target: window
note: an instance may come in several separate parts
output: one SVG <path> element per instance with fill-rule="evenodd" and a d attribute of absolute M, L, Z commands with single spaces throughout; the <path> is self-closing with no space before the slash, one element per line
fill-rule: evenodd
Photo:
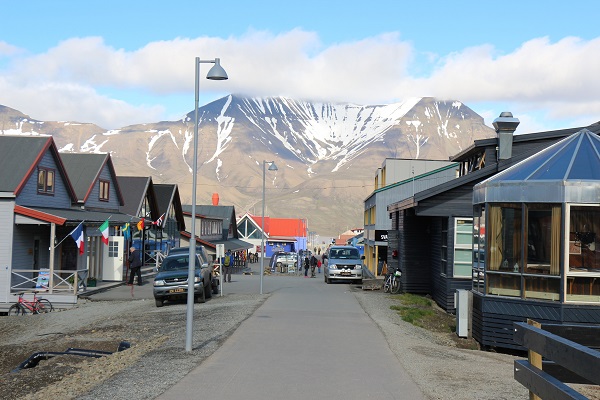
<path fill-rule="evenodd" d="M 486 263 L 486 279 L 487 294 L 556 301 L 560 300 L 560 281 L 561 215 L 561 205 L 553 204 L 517 204 L 497 204 L 489 205 L 487 252 L 485 257 Z"/>
<path fill-rule="evenodd" d="M 100 180 L 99 183 L 99 200 L 102 201 L 109 201 L 110 183 L 109 181 L 104 180 Z"/>
<path fill-rule="evenodd" d="M 119 257 L 120 255 L 118 249 L 119 251 L 119 243 L 118 241 L 114 241 L 110 240 L 108 246 L 108 257 L 113 258 Z"/>
<path fill-rule="evenodd" d="M 465 277 L 470 278 L 472 274 L 472 248 L 473 222 L 472 218 L 455 218 L 455 225 L 454 250 L 454 266 L 453 277 Z"/>
<path fill-rule="evenodd" d="M 568 255 L 566 255 L 567 268 L 566 291 L 566 300 L 571 301 L 594 302 L 600 302 L 600 244 L 598 235 L 600 231 L 600 208 L 595 206 L 571 205 L 568 211 L 569 219 L 567 228 L 568 236 Z"/>
<path fill-rule="evenodd" d="M 473 243 L 473 290 L 483 293 L 484 291 L 484 277 L 485 255 L 485 233 L 486 229 L 485 224 L 485 207 L 481 206 L 476 206 L 474 210 Z"/>
<path fill-rule="evenodd" d="M 522 211 L 520 204 L 500 204 L 490 205 L 488 221 L 489 231 L 487 253 L 485 258 L 487 275 L 486 283 L 487 287 L 487 294 L 521 297 L 521 284 L 520 265 L 522 265 L 521 252 Z"/>
<path fill-rule="evenodd" d="M 37 192 L 40 194 L 54 194 L 54 182 L 55 172 L 53 169 L 43 168 L 39 167 L 38 170 L 38 183 Z"/>

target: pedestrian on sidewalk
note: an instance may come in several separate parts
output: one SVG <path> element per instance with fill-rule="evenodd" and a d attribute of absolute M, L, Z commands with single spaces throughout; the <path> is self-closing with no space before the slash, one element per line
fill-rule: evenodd
<path fill-rule="evenodd" d="M 306 256 L 304 260 L 304 275 L 306 279 L 308 276 L 308 272 L 310 264 L 310 262 L 308 256 Z"/>
<path fill-rule="evenodd" d="M 315 255 L 313 254 L 311 257 L 310 261 L 311 273 L 311 278 L 316 278 L 315 272 L 316 266 L 317 268 L 318 261 Z"/>
<path fill-rule="evenodd" d="M 130 268 L 130 275 L 128 281 L 128 285 L 132 287 L 134 280 L 134 275 L 137 275 L 137 283 L 140 287 L 142 285 L 142 281 L 141 270 L 142 264 L 139 250 L 132 246 L 130 249 L 130 255 L 128 259 Z"/>
<path fill-rule="evenodd" d="M 224 272 L 223 273 L 223 282 L 231 282 L 231 266 L 233 265 L 234 261 L 234 257 L 230 249 L 228 249 L 224 257 L 223 256 L 223 261 L 222 263 Z"/>

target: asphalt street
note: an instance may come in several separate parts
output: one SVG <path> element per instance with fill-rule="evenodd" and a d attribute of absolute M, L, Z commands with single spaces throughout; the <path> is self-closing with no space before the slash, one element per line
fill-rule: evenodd
<path fill-rule="evenodd" d="M 314 279 L 293 275 L 264 276 L 263 281 L 263 292 L 269 296 L 265 303 L 238 328 L 216 352 L 158 398 L 162 399 L 191 398 L 210 394 L 221 399 L 243 399 L 247 400 L 324 398 L 331 399 L 407 399 L 416 400 L 425 398 L 394 355 L 379 328 L 362 309 L 347 283 L 325 284 L 321 273 Z M 142 286 L 121 286 L 90 296 L 97 299 L 152 298 L 152 282 L 147 282 Z M 260 292 L 260 275 L 233 275 L 232 282 L 223 284 L 223 294 Z"/>

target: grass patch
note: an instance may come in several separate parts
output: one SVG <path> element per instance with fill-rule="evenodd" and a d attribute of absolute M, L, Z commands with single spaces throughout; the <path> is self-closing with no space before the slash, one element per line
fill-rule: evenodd
<path fill-rule="evenodd" d="M 414 325 L 424 327 L 422 323 L 421 323 L 424 319 L 429 318 L 435 314 L 433 310 L 419 308 L 399 306 L 391 306 L 390 308 L 398 312 L 401 317 L 404 321 L 408 322 Z"/>
<path fill-rule="evenodd" d="M 441 332 L 451 332 L 453 328 L 450 324 L 451 322 L 446 315 L 433 307 L 432 299 L 422 296 L 406 293 L 394 296 L 399 304 L 390 306 L 391 309 L 397 311 L 403 320 L 417 326 L 430 330 Z"/>

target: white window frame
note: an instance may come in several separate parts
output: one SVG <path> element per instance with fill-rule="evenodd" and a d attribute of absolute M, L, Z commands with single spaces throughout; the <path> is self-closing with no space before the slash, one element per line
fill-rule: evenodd
<path fill-rule="evenodd" d="M 453 258 L 452 273 L 454 278 L 463 278 L 471 280 L 472 278 L 472 271 L 473 261 L 472 257 L 473 251 L 473 217 L 455 217 L 454 220 L 454 237 Z M 458 228 L 458 221 L 463 221 L 470 222 L 471 229 L 469 235 L 469 240 L 467 244 L 457 244 Z M 458 250 L 464 250 L 468 251 L 470 256 L 469 261 L 462 261 L 457 263 L 456 254 Z M 464 275 L 460 275 L 456 273 L 456 268 L 457 264 L 464 265 L 468 267 L 468 272 Z"/>

